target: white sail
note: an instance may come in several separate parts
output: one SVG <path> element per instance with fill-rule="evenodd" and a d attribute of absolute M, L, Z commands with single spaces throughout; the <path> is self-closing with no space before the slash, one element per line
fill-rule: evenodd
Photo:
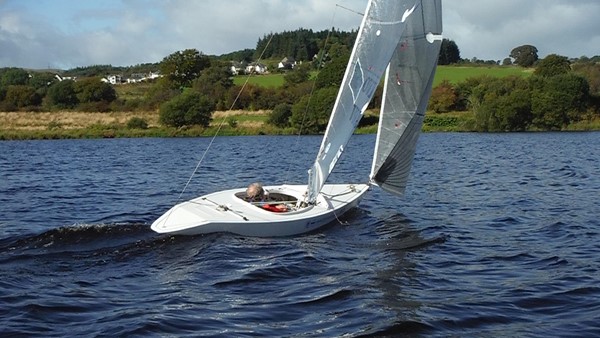
<path fill-rule="evenodd" d="M 442 35 L 441 0 L 422 0 L 413 13 L 406 21 L 406 26 L 401 39 L 390 62 L 386 75 L 384 91 L 384 101 L 381 108 L 379 126 L 371 175 L 371 181 L 387 191 L 397 194 L 402 194 L 405 188 L 429 98 L 442 39 Z"/>
<path fill-rule="evenodd" d="M 421 1 L 409 0 L 369 0 L 365 13 L 333 110 L 328 126 L 315 162 L 309 171 L 308 192 L 308 201 L 313 203 L 339 158 L 373 96 L 376 89 L 394 52 L 397 48 L 407 21 L 413 17 L 418 9 Z M 432 0 L 424 0 L 425 3 Z"/>

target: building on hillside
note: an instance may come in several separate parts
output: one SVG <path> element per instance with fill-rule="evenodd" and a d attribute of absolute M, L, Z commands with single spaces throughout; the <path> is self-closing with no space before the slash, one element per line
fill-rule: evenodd
<path fill-rule="evenodd" d="M 144 80 L 155 80 L 155 79 L 163 77 L 163 75 L 161 75 L 159 71 L 155 71 L 157 72 L 152 72 L 148 73 Z"/>
<path fill-rule="evenodd" d="M 283 70 L 287 70 L 295 68 L 295 67 L 297 64 L 296 60 L 292 57 L 285 57 L 280 61 L 278 65 L 278 69 Z"/>
<path fill-rule="evenodd" d="M 162 77 L 162 75 L 157 71 L 158 72 L 140 73 L 135 73 L 131 74 L 131 76 L 127 78 L 125 82 L 130 83 L 138 83 L 156 79 Z"/>
<path fill-rule="evenodd" d="M 143 81 L 146 77 L 146 75 L 142 73 L 132 73 L 126 80 L 127 83 L 139 83 Z"/>
<path fill-rule="evenodd" d="M 254 62 L 246 66 L 246 73 L 251 74 L 249 73 L 264 74 L 268 73 L 268 70 L 266 65 L 259 63 Z"/>
<path fill-rule="evenodd" d="M 230 70 L 233 75 L 238 75 L 243 74 L 246 72 L 247 62 L 243 61 L 242 62 L 232 61 L 231 63 Z"/>
<path fill-rule="evenodd" d="M 55 74 L 55 78 L 60 82 L 65 80 L 69 80 L 76 81 L 77 77 L 61 76 L 59 74 Z"/>
<path fill-rule="evenodd" d="M 124 83 L 121 75 L 110 75 L 105 78 L 102 78 L 101 81 L 103 82 L 112 84 L 112 85 Z"/>

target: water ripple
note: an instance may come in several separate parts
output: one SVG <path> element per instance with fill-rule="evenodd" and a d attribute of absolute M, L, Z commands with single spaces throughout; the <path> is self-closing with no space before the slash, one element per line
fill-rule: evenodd
<path fill-rule="evenodd" d="M 149 224 L 176 201 L 200 153 L 207 147 L 209 139 L 133 139 L 0 142 L 0 286 L 0 336 L 307 336 L 324 337 L 467 336 L 599 336 L 600 296 L 599 220 L 600 208 L 600 155 L 591 145 L 600 144 L 600 133 L 424 134 L 418 147 L 411 179 L 404 197 L 394 197 L 373 187 L 359 208 L 317 232 L 292 238 L 247 238 L 224 233 L 189 237 L 158 235 L 149 230 Z M 315 157 L 321 137 L 302 137 L 302 147 L 292 137 L 219 137 L 213 145 L 215 152 L 191 182 L 183 198 L 234 186 L 243 186 L 258 177 L 266 183 L 306 182 L 306 166 Z M 338 182 L 363 182 L 369 173 L 373 135 L 354 137 L 331 180 Z M 295 155 L 283 161 L 291 148 Z M 273 155 L 260 150 L 274 148 Z"/>

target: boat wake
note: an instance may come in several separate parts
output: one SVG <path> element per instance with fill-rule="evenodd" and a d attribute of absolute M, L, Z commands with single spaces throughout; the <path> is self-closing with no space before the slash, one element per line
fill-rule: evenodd
<path fill-rule="evenodd" d="M 155 246 L 157 241 L 164 241 L 149 230 L 148 225 L 140 223 L 122 224 L 84 224 L 60 227 L 37 234 L 28 234 L 16 237 L 11 237 L 0 239 L 0 262 L 27 257 L 37 257 L 46 255 L 76 254 L 81 255 L 87 253 L 91 255 L 96 255 L 100 252 L 107 251 L 125 251 L 135 248 Z"/>

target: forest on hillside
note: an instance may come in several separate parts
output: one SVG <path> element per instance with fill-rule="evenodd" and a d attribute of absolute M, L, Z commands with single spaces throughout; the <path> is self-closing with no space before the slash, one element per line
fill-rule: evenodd
<path fill-rule="evenodd" d="M 189 125 L 209 126 L 214 110 L 271 110 L 269 122 L 276 127 L 301 129 L 301 133 L 320 133 L 324 129 L 349 57 L 356 32 L 326 31 L 314 32 L 310 30 L 300 30 L 266 35 L 258 40 L 256 49 L 239 51 L 219 56 L 208 56 L 193 48 L 172 53 L 159 62 L 128 67 L 115 67 L 108 65 L 95 65 L 67 70 L 62 72 L 34 71 L 17 68 L 0 68 L 0 111 L 46 111 L 65 110 L 99 112 L 118 111 L 159 111 L 161 124 L 178 128 Z M 444 82 L 434 88 L 429 108 L 437 114 L 453 111 L 473 111 L 476 117 L 469 129 L 484 131 L 542 130 L 559 130 L 572 123 L 598 117 L 600 92 L 600 57 L 569 59 L 563 56 L 552 54 L 540 60 L 533 45 L 516 46 L 503 61 L 463 60 L 456 42 L 444 38 L 438 64 L 505 67 L 530 67 L 534 74 L 530 77 L 474 78 L 458 83 Z M 231 69 L 232 61 L 256 62 L 259 49 L 264 56 L 262 62 L 269 63 L 269 70 L 283 73 L 284 83 L 281 87 L 267 88 L 249 84 L 243 89 L 233 83 Z M 144 86 L 144 95 L 135 98 L 119 97 L 114 84 L 108 83 L 107 76 L 117 74 L 122 77 L 149 73 L 161 74 L 144 83 L 136 83 L 127 86 Z M 279 69 L 276 65 L 283 57 L 297 61 L 289 68 Z M 371 105 L 372 109 L 380 104 L 381 87 Z"/>

